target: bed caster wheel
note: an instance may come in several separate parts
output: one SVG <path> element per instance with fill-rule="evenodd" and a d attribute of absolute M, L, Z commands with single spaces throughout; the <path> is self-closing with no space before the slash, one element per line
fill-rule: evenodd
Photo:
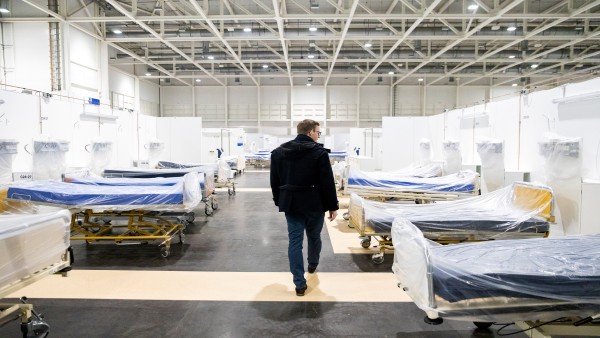
<path fill-rule="evenodd" d="M 218 208 L 218 203 L 214 198 L 211 202 L 211 205 L 213 210 L 217 210 Z"/>
<path fill-rule="evenodd" d="M 161 256 L 165 258 L 167 258 L 170 254 L 170 248 L 166 247 L 161 247 L 160 252 Z"/>
<path fill-rule="evenodd" d="M 212 215 L 213 211 L 212 207 L 210 205 L 206 205 L 205 210 L 205 214 L 208 216 Z"/>
<path fill-rule="evenodd" d="M 348 222 L 347 226 L 350 228 L 354 228 L 354 225 L 350 222 Z"/>
<path fill-rule="evenodd" d="M 373 263 L 378 265 L 383 263 L 384 261 L 384 255 L 383 253 L 380 253 L 372 255 L 372 261 Z"/>
<path fill-rule="evenodd" d="M 430 325 L 439 325 L 443 323 L 443 318 L 439 317 L 433 319 L 426 316 L 424 319 L 424 322 Z"/>
<path fill-rule="evenodd" d="M 347 212 L 346 211 L 343 215 L 343 219 L 347 221 L 350 219 L 350 214 Z"/>
<path fill-rule="evenodd" d="M 369 238 L 364 238 L 366 239 L 362 239 L 360 243 L 362 247 L 366 249 L 370 247 L 371 246 L 371 242 Z"/>
<path fill-rule="evenodd" d="M 190 213 L 185 214 L 184 219 L 185 222 L 190 223 L 190 224 L 194 222 L 195 218 L 195 214 L 192 212 Z"/>
<path fill-rule="evenodd" d="M 179 240 L 180 244 L 185 244 L 185 237 L 186 237 L 184 233 L 180 232 L 179 235 Z"/>
<path fill-rule="evenodd" d="M 231 196 L 233 195 L 233 193 L 231 189 L 232 188 L 228 188 L 228 195 Z"/>
<path fill-rule="evenodd" d="M 483 329 L 481 330 L 487 329 L 493 325 L 495 323 L 491 322 L 473 322 L 474 324 L 478 329 Z"/>

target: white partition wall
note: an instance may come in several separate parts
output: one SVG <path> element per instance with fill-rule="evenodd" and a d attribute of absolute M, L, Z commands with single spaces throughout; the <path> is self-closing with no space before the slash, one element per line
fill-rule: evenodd
<path fill-rule="evenodd" d="M 156 119 L 156 137 L 164 143 L 164 149 L 160 160 L 170 161 L 180 163 L 198 163 L 202 161 L 201 157 L 202 147 L 202 118 L 198 117 L 160 117 Z"/>

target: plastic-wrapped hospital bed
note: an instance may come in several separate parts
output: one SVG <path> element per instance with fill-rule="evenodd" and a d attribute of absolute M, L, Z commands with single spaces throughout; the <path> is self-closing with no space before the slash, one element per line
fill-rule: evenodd
<path fill-rule="evenodd" d="M 72 211 L 71 224 L 71 240 L 84 240 L 88 243 L 109 240 L 119 244 L 125 242 L 143 243 L 147 241 L 161 241 L 161 254 L 166 258 L 170 253 L 171 238 L 178 236 L 183 243 L 185 224 L 159 215 L 163 212 L 174 212 L 185 213 L 193 211 L 201 200 L 199 177 L 197 173 L 189 173 L 172 185 L 121 185 L 77 184 L 50 180 L 44 181 L 36 181 L 10 186 L 7 192 L 7 200 L 24 201 L 30 203 L 65 207 Z"/>
<path fill-rule="evenodd" d="M 366 198 L 385 200 L 411 200 L 425 202 L 440 200 L 450 200 L 479 194 L 479 174 L 466 170 L 455 174 L 439 177 L 442 168 L 437 164 L 430 163 L 422 166 L 415 166 L 392 172 L 366 172 L 349 167 L 346 175 L 345 194 L 355 193 Z"/>
<path fill-rule="evenodd" d="M 337 162 L 340 163 L 338 162 L 346 161 L 346 156 L 347 158 L 348 154 L 346 151 L 331 151 L 328 155 L 329 155 L 329 157 L 331 165 L 333 165 Z"/>
<path fill-rule="evenodd" d="M 215 181 L 215 185 L 217 188 L 226 187 L 228 188 L 228 193 L 230 196 L 235 194 L 235 182 L 233 181 L 236 171 L 230 165 L 231 162 L 221 158 L 216 163 L 202 164 L 182 164 L 173 162 L 161 161 L 158 163 L 158 167 L 162 169 L 193 169 L 197 170 L 200 169 L 213 172 Z"/>
<path fill-rule="evenodd" d="M 32 210 L 21 210 L 11 205 L 9 213 L 5 200 L 0 200 L 3 211 L 0 215 L 0 299 L 30 284 L 51 274 L 60 272 L 65 276 L 70 267 L 71 261 L 69 251 L 69 227 L 71 215 L 68 211 L 55 208 L 44 208 L 28 215 Z M 27 303 L 24 296 L 19 303 L 0 302 L 0 326 L 13 320 L 16 313 L 21 322 L 21 331 L 24 337 L 45 337 L 49 330 L 49 325 L 33 310 L 33 306 Z"/>
<path fill-rule="evenodd" d="M 366 248 L 370 247 L 372 238 L 376 239 L 380 246 L 380 253 L 373 256 L 373 261 L 380 264 L 383 260 L 383 251 L 391 247 L 391 229 L 394 218 L 402 217 L 410 221 L 421 230 L 426 238 L 441 243 L 449 243 L 535 237 L 547 237 L 550 230 L 550 222 L 554 222 L 553 211 L 553 194 L 550 187 L 522 182 L 517 182 L 509 186 L 488 194 L 464 199 L 430 204 L 409 204 L 387 203 L 366 200 L 354 194 L 351 195 L 349 207 L 349 226 L 354 227 L 361 237 L 361 245 Z"/>
<path fill-rule="evenodd" d="M 206 215 L 211 215 L 218 207 L 218 203 L 214 195 L 215 187 L 214 180 L 214 175 L 216 164 L 210 166 L 210 168 L 204 167 L 196 167 L 172 169 L 156 169 L 134 168 L 109 168 L 104 170 L 103 176 L 107 178 L 171 178 L 182 177 L 187 174 L 193 172 L 198 173 L 201 186 L 201 190 L 202 200 L 205 204 L 205 211 Z"/>
<path fill-rule="evenodd" d="M 245 154 L 246 164 L 248 165 L 252 165 L 255 167 L 270 167 L 270 163 L 271 155 L 270 151 L 259 151 L 259 152 L 252 154 Z"/>
<path fill-rule="evenodd" d="M 427 240 L 417 226 L 403 218 L 395 218 L 392 229 L 395 251 L 393 270 L 399 284 L 419 307 L 427 313 L 427 323 L 441 324 L 441 317 L 475 321 L 478 327 L 486 327 L 497 321 L 528 321 L 526 326 L 532 327 L 535 321 L 548 321 L 566 317 L 576 318 L 570 323 L 584 324 L 600 317 L 600 235 L 585 235 L 551 238 L 479 242 L 443 245 Z M 597 323 L 590 331 L 583 331 L 580 336 L 600 335 L 600 327 Z M 578 327 L 570 326 L 567 332 L 573 334 Z"/>

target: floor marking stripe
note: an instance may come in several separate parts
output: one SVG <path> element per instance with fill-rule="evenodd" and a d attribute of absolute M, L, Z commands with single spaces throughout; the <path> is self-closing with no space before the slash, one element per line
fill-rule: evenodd
<path fill-rule="evenodd" d="M 308 291 L 304 297 L 297 297 L 294 291 L 291 274 L 286 272 L 209 272 L 187 271 L 87 270 L 72 270 L 67 277 L 52 275 L 20 290 L 6 297 L 17 298 L 25 295 L 31 298 L 74 299 L 161 300 L 224 301 L 294 301 L 329 302 L 411 302 L 410 298 L 398 286 L 393 273 L 338 273 L 318 272 L 314 274 L 307 274 Z"/>

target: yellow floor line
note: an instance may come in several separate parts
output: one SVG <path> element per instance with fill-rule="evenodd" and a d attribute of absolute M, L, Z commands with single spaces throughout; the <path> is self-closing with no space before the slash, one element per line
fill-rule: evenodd
<path fill-rule="evenodd" d="M 13 298 L 24 296 L 32 298 L 73 299 L 163 300 L 224 301 L 303 301 L 326 302 L 411 302 L 410 298 L 398 287 L 393 273 L 336 273 L 318 272 L 314 274 L 307 274 L 308 291 L 304 297 L 296 297 L 289 272 L 219 272 L 173 271 L 72 270 L 67 277 L 52 275 L 20 290 L 6 297 Z"/>
<path fill-rule="evenodd" d="M 343 215 L 348 209 L 338 209 L 338 215 L 335 220 L 331 221 L 331 222 L 326 219 L 325 223 L 333 249 L 334 254 L 371 254 L 379 252 L 379 248 L 372 247 L 378 244 L 375 239 L 371 239 L 371 247 L 367 249 L 363 248 L 360 243 L 359 234 L 356 229 L 348 227 L 348 221 L 343 219 Z M 391 254 L 394 252 L 388 249 L 387 254 Z"/>

